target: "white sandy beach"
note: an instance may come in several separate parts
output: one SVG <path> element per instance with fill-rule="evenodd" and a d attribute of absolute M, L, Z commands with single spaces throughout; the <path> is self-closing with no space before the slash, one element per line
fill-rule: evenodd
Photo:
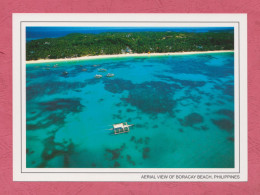
<path fill-rule="evenodd" d="M 138 53 L 130 54 L 124 54 L 106 55 L 88 56 L 79 57 L 75 58 L 71 58 L 55 59 L 44 59 L 36 60 L 26 61 L 26 64 L 43 63 L 53 62 L 70 61 L 86 60 L 90 59 L 94 59 L 111 58 L 120 57 L 124 57 L 149 56 L 157 56 L 176 55 L 182 55 L 195 54 L 214 53 L 233 52 L 235 52 L 232 50 L 218 50 L 214 51 L 204 51 L 186 52 L 178 52 L 160 53 L 149 53 L 151 54 L 146 53 L 136 54 Z"/>

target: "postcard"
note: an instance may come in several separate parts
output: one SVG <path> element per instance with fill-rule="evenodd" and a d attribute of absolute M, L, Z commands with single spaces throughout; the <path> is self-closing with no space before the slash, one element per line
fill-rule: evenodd
<path fill-rule="evenodd" d="M 247 18 L 245 14 L 13 14 L 13 181 L 164 181 L 171 182 L 202 181 L 206 182 L 247 181 Z"/>

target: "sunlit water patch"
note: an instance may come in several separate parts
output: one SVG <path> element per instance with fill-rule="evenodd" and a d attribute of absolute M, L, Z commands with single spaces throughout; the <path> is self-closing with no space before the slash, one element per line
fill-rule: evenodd
<path fill-rule="evenodd" d="M 229 168 L 234 167 L 234 53 L 215 53 L 213 54 L 205 54 L 173 56 L 165 56 L 133 57 L 57 62 L 53 63 L 28 64 L 26 68 L 26 128 L 26 155 L 27 167 L 80 168 Z M 134 125 L 128 134 L 112 135 L 110 129 L 112 124 L 126 122 Z M 114 73 L 115 77 L 106 77 L 106 73 Z M 99 79 L 93 77 L 99 73 L 104 76 Z M 107 69 L 107 72 L 99 72 L 99 68 Z"/>

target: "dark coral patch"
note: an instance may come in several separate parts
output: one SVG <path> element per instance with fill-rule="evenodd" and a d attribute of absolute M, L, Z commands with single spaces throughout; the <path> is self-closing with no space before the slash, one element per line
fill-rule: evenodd
<path fill-rule="evenodd" d="M 146 144 L 147 145 L 149 143 L 150 139 L 149 137 L 141 138 L 143 137 L 139 138 L 139 139 L 133 136 L 132 136 L 130 140 L 131 141 L 132 141 L 136 144 Z"/>
<path fill-rule="evenodd" d="M 205 103 L 205 105 L 209 106 L 213 105 L 212 104 L 208 102 L 209 103 Z"/>
<path fill-rule="evenodd" d="M 72 82 L 65 82 L 53 81 L 51 82 L 42 82 L 33 84 L 26 87 L 26 97 L 27 101 L 28 101 L 37 97 L 39 97 L 45 95 L 57 94 L 63 92 L 70 90 L 76 90 L 85 86 L 86 84 L 83 82 L 76 82 L 70 83 Z"/>
<path fill-rule="evenodd" d="M 55 142 L 54 139 L 55 139 L 54 132 L 53 135 L 52 135 L 44 140 L 44 149 L 41 156 L 43 161 L 42 162 L 38 167 L 41 168 L 47 168 L 48 166 L 48 161 L 58 156 L 63 156 L 64 159 L 63 164 L 64 164 L 63 167 L 69 167 L 70 163 L 69 160 L 69 156 L 74 153 L 74 150 L 75 146 L 71 140 L 67 141 L 64 140 L 62 143 Z"/>
<path fill-rule="evenodd" d="M 106 151 L 112 154 L 112 160 L 118 159 L 120 155 L 120 149 L 110 150 L 111 149 L 106 149 Z"/>
<path fill-rule="evenodd" d="M 142 120 L 142 117 L 141 116 L 138 116 L 134 118 L 137 119 Z"/>
<path fill-rule="evenodd" d="M 93 85 L 102 81 L 100 79 L 92 78 L 93 79 L 89 79 L 85 80 L 85 84 L 89 85 Z"/>
<path fill-rule="evenodd" d="M 34 153 L 34 151 L 27 148 L 26 149 L 26 155 L 29 155 Z"/>
<path fill-rule="evenodd" d="M 116 161 L 115 162 L 113 167 L 116 168 L 120 167 L 120 163 Z"/>
<path fill-rule="evenodd" d="M 189 73 L 198 74 L 202 74 L 207 76 L 211 78 L 219 78 L 229 76 L 234 74 L 234 60 L 225 60 L 222 64 L 221 68 L 217 66 L 209 66 L 204 63 L 208 63 L 211 58 L 210 57 L 196 56 L 186 56 L 184 57 L 178 56 L 179 59 L 173 64 L 169 64 L 170 71 L 169 69 L 168 72 L 178 74 L 191 74 Z M 233 58 L 233 54 L 229 53 L 231 54 L 224 54 L 228 57 Z M 221 55 L 225 55 L 223 54 L 218 54 Z M 185 64 L 185 66 L 182 65 Z"/>
<path fill-rule="evenodd" d="M 192 104 L 198 103 L 199 104 L 202 97 L 200 96 L 193 95 L 191 94 L 191 90 L 186 90 L 185 92 L 185 96 L 182 97 L 177 100 L 182 106 L 188 106 Z"/>
<path fill-rule="evenodd" d="M 153 67 L 155 65 L 144 65 L 144 67 Z"/>
<path fill-rule="evenodd" d="M 95 84 L 99 82 L 100 82 L 100 80 L 95 78 L 87 79 L 83 82 L 65 82 L 57 81 L 58 76 L 67 77 L 75 76 L 77 73 L 77 71 L 71 71 L 63 69 L 55 69 L 57 68 L 46 71 L 41 70 L 33 72 L 28 73 L 26 83 L 27 81 L 26 88 L 26 96 L 27 100 L 30 100 L 34 98 L 39 96 L 39 97 L 43 95 L 56 94 L 70 90 L 74 90 L 74 91 L 78 92 L 79 88 L 82 88 L 90 84 Z M 47 77 L 49 78 L 47 82 L 41 82 L 30 84 L 31 80 L 32 79 L 37 78 L 38 79 L 42 77 Z M 53 82 L 49 82 L 50 79 Z M 81 71 L 81 68 L 78 70 Z"/>
<path fill-rule="evenodd" d="M 123 119 L 121 115 L 119 114 L 113 114 L 113 119 L 117 119 L 122 120 Z"/>
<path fill-rule="evenodd" d="M 167 81 L 172 81 L 179 84 L 175 85 L 177 84 L 174 85 L 176 89 L 180 89 L 181 87 L 178 85 L 180 84 L 184 87 L 201 87 L 205 85 L 207 83 L 203 81 L 199 81 L 183 80 L 177 79 L 170 76 L 162 75 L 154 75 L 157 77 Z"/>
<path fill-rule="evenodd" d="M 201 129 L 205 131 L 209 129 L 208 127 L 204 125 L 205 126 L 201 126 Z"/>
<path fill-rule="evenodd" d="M 134 84 L 128 80 L 118 79 L 110 80 L 108 79 L 103 81 L 105 85 L 105 89 L 113 93 L 121 93 L 125 90 L 129 90 L 129 94 L 127 98 L 120 98 L 123 100 L 138 108 L 142 111 L 151 114 L 164 113 L 168 112 L 170 113 L 175 105 L 175 101 L 172 100 L 174 88 L 173 84 L 169 84 L 162 82 L 156 82 L 154 81 L 150 82 L 146 82 L 139 84 Z M 127 112 L 132 112 L 133 110 L 127 108 Z"/>
<path fill-rule="evenodd" d="M 81 112 L 84 106 L 80 103 L 80 99 L 76 98 L 71 98 L 73 99 L 55 99 L 51 101 L 42 102 L 38 103 L 39 108 L 42 112 L 31 118 L 27 118 L 26 122 L 26 126 L 27 130 L 35 130 L 45 128 L 52 125 L 61 126 L 64 124 L 66 116 L 70 113 L 76 113 Z M 34 121 L 38 118 L 42 119 L 36 122 Z"/>
<path fill-rule="evenodd" d="M 196 113 L 192 113 L 188 115 L 184 118 L 184 121 L 183 119 L 179 119 L 179 122 L 182 123 L 180 124 L 184 126 L 188 126 L 192 127 L 192 126 L 203 122 L 204 120 L 202 116 L 200 114 Z"/>
<path fill-rule="evenodd" d="M 230 84 L 226 83 L 228 84 L 219 85 L 215 85 L 215 86 L 214 88 L 218 90 L 221 90 L 222 91 L 224 95 L 228 95 L 229 96 L 234 97 L 234 86 L 233 82 L 232 84 Z"/>
<path fill-rule="evenodd" d="M 234 137 L 228 137 L 227 140 L 231 142 L 234 142 Z"/>
<path fill-rule="evenodd" d="M 122 103 L 123 102 L 120 102 L 114 105 L 118 106 L 116 107 L 120 107 Z"/>
<path fill-rule="evenodd" d="M 54 111 L 61 110 L 67 112 L 80 112 L 83 106 L 83 105 L 80 104 L 80 99 L 76 98 L 72 99 L 56 99 L 52 101 L 43 102 L 39 103 L 39 106 L 43 109 L 47 111 Z"/>
<path fill-rule="evenodd" d="M 130 155 L 127 155 L 127 161 L 134 166 L 135 166 L 135 162 L 132 160 Z"/>
<path fill-rule="evenodd" d="M 223 119 L 217 120 L 212 119 L 213 124 L 214 124 L 220 128 L 220 129 L 225 130 L 229 132 L 233 131 L 234 129 L 234 125 L 233 121 L 227 119 Z"/>
<path fill-rule="evenodd" d="M 218 102 L 218 104 L 222 105 L 226 104 L 222 101 L 220 100 L 216 101 Z"/>
<path fill-rule="evenodd" d="M 97 101 L 100 102 L 104 101 L 104 99 L 102 98 Z"/>
<path fill-rule="evenodd" d="M 234 120 L 234 111 L 225 109 L 221 109 L 216 112 L 216 113 L 220 115 L 224 115 L 229 117 L 230 119 Z"/>
<path fill-rule="evenodd" d="M 146 127 L 144 126 L 146 125 L 139 124 L 135 124 L 135 127 L 140 128 Z"/>
<path fill-rule="evenodd" d="M 226 86 L 223 91 L 224 94 L 227 95 L 232 96 L 233 98 L 234 94 L 234 85 L 226 85 Z"/>
<path fill-rule="evenodd" d="M 177 109 L 176 108 L 175 113 L 178 113 L 182 110 Z"/>
<path fill-rule="evenodd" d="M 112 157 L 111 160 L 115 160 L 119 158 L 122 151 L 123 149 L 124 151 L 125 145 L 124 143 L 120 148 L 115 149 L 111 150 L 113 149 L 106 149 L 106 152 L 110 153 L 111 155 L 112 153 Z"/>
<path fill-rule="evenodd" d="M 59 113 L 51 113 L 42 120 L 35 123 L 33 125 L 30 120 L 27 120 L 26 129 L 27 130 L 36 130 L 46 128 L 52 125 L 55 125 L 59 127 L 63 125 L 65 121 L 66 115 L 66 114 L 61 112 Z"/>
<path fill-rule="evenodd" d="M 125 111 L 130 112 L 134 112 L 135 110 L 129 108 Z"/>
<path fill-rule="evenodd" d="M 149 156 L 150 148 L 148 147 L 144 148 L 143 147 L 143 152 L 142 153 L 143 159 L 147 159 Z"/>
<path fill-rule="evenodd" d="M 58 77 L 63 74 L 61 73 L 66 70 L 64 69 L 55 69 L 48 67 L 39 68 L 35 69 L 34 70 L 28 67 L 26 67 L 26 71 L 28 74 L 26 75 L 27 79 L 33 79 L 37 78 L 38 79 L 42 77 L 51 77 L 53 78 Z"/>
<path fill-rule="evenodd" d="M 147 145 L 149 143 L 150 139 L 149 137 L 145 137 L 144 143 Z"/>
<path fill-rule="evenodd" d="M 132 61 L 134 64 L 134 60 L 130 61 L 122 61 L 118 62 L 120 61 L 117 62 L 111 61 L 108 63 L 102 63 L 101 65 L 107 69 L 111 70 L 114 69 L 125 68 L 129 68 L 129 66 L 131 63 Z"/>
<path fill-rule="evenodd" d="M 125 98 L 122 99 L 126 101 L 132 105 L 137 107 L 138 108 L 142 111 L 149 114 L 166 113 L 170 113 L 175 105 L 175 101 L 172 99 L 173 95 L 173 91 L 170 85 L 163 82 L 147 82 L 140 84 L 136 85 L 136 87 L 129 91 L 129 97 Z"/>
<path fill-rule="evenodd" d="M 152 120 L 154 120 L 158 118 L 156 114 L 152 114 L 152 116 L 151 114 L 149 118 Z"/>
<path fill-rule="evenodd" d="M 179 132 L 183 133 L 184 132 L 183 129 L 179 129 Z"/>
<path fill-rule="evenodd" d="M 121 93 L 125 90 L 130 90 L 134 88 L 134 86 L 131 81 L 121 79 L 117 79 L 111 80 L 112 79 L 107 79 L 103 81 L 105 85 L 105 89 L 110 92 L 115 93 Z"/>
<path fill-rule="evenodd" d="M 136 142 L 136 143 L 141 144 L 143 143 L 143 138 L 139 138 Z"/>

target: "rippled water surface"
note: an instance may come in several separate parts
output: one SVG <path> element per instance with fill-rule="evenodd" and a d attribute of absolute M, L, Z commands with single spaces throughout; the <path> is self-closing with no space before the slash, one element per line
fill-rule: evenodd
<path fill-rule="evenodd" d="M 234 53 L 215 53 L 213 54 L 200 54 L 173 56 L 132 57 L 50 63 L 32 64 L 27 64 L 26 71 L 26 111 L 26 160 L 28 168 L 41 167 L 62 168 L 66 167 L 75 168 L 210 168 L 234 168 Z M 109 129 L 113 123 L 127 122 L 134 125 L 127 134 L 113 135 Z M 104 74 L 103 78 L 99 79 L 93 78 L 97 74 Z M 108 73 L 115 73 L 114 77 L 109 78 L 104 76 Z M 107 69 L 107 72 L 98 72 L 98 68 L 103 68 Z"/>

